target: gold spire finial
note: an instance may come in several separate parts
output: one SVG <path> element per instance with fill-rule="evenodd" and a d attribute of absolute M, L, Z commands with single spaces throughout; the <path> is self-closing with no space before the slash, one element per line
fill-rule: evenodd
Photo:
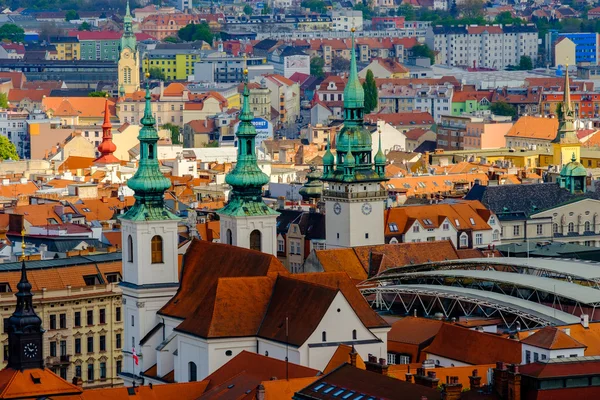
<path fill-rule="evenodd" d="M 21 244 L 22 252 L 22 256 L 21 257 L 23 261 L 25 258 L 25 248 L 26 250 L 25 236 L 26 232 L 24 228 L 23 228 L 21 232 L 22 243 Z"/>
<path fill-rule="evenodd" d="M 150 73 L 147 71 L 145 74 L 146 79 L 150 78 Z"/>
<path fill-rule="evenodd" d="M 356 30 L 356 28 L 354 27 L 353 28 L 352 26 L 351 31 L 353 34 Z"/>

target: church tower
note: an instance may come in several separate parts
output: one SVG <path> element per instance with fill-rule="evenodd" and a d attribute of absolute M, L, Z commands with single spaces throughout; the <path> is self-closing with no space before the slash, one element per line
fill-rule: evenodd
<path fill-rule="evenodd" d="M 336 134 L 336 157 L 332 155 L 329 144 L 323 159 L 324 169 L 322 180 L 328 183 L 328 188 L 323 192 L 326 214 L 326 248 L 341 248 L 365 245 L 384 244 L 384 210 L 386 195 L 379 184 L 385 181 L 385 157 L 380 147 L 373 164 L 372 155 L 372 139 L 370 131 L 363 124 L 365 94 L 358 78 L 353 32 L 352 39 L 350 74 L 344 93 L 344 127 Z"/>
<path fill-rule="evenodd" d="M 578 163 L 580 159 L 580 152 L 581 144 L 576 134 L 575 123 L 575 113 L 571 103 L 570 94 L 570 85 L 568 64 L 565 69 L 564 96 L 562 106 L 562 115 L 559 121 L 559 125 L 557 134 L 555 138 L 552 142 L 553 150 L 553 164 L 562 167 L 571 162 L 573 157 Z"/>
<path fill-rule="evenodd" d="M 237 246 L 260 251 L 277 256 L 277 248 L 276 219 L 279 214 L 267 206 L 262 199 L 262 188 L 269 182 L 269 178 L 258 166 L 255 148 L 256 129 L 251 122 L 254 117 L 249 104 L 248 70 L 244 69 L 243 106 L 239 117 L 240 121 L 236 134 L 237 140 L 237 162 L 235 167 L 226 177 L 226 181 L 232 188 L 229 200 L 226 206 L 218 211 L 220 222 L 221 242 Z"/>
<path fill-rule="evenodd" d="M 124 19 L 124 31 L 121 38 L 120 51 L 118 65 L 118 77 L 119 93 L 121 96 L 140 90 L 140 58 L 135 35 L 133 31 L 133 19 L 130 12 L 129 0 L 127 1 L 126 12 Z"/>
<path fill-rule="evenodd" d="M 9 356 L 6 368 L 11 368 L 17 370 L 44 368 L 43 351 L 43 337 L 42 320 L 35 312 L 32 299 L 34 295 L 31 293 L 32 285 L 28 282 L 26 266 L 23 258 L 21 269 L 21 277 L 17 287 L 17 302 L 14 313 L 4 321 L 4 329 L 8 336 Z M 22 245 L 24 250 L 25 242 L 23 238 Z"/>
<path fill-rule="evenodd" d="M 98 150 L 101 154 L 95 161 L 94 159 L 94 164 L 99 165 L 115 164 L 119 164 L 121 162 L 113 154 L 116 150 L 116 145 L 112 141 L 112 125 L 110 119 L 109 103 L 107 98 L 105 104 L 104 119 L 102 127 L 103 133 L 102 143 L 98 146 Z"/>
<path fill-rule="evenodd" d="M 140 347 L 140 341 L 158 322 L 156 313 L 176 292 L 179 285 L 178 250 L 178 223 L 180 219 L 165 208 L 164 193 L 171 185 L 170 180 L 161 173 L 157 156 L 157 142 L 159 138 L 155 126 L 156 122 L 152 114 L 150 90 L 147 84 L 146 89 L 144 117 L 140 120 L 142 127 L 138 137 L 140 144 L 140 158 L 138 170 L 126 184 L 134 191 L 135 203 L 121 218 L 123 251 L 123 279 L 121 283 L 125 316 L 124 372 L 122 375 L 127 384 L 131 384 L 133 379 L 156 362 L 156 353 L 154 348 L 147 348 L 147 358 L 143 357 L 145 348 Z M 132 358 L 134 349 L 139 357 L 140 365 L 134 366 Z"/>

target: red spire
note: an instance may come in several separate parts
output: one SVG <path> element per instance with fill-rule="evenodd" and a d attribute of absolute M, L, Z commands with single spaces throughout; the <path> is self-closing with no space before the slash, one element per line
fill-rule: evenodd
<path fill-rule="evenodd" d="M 94 161 L 94 163 L 109 164 L 120 163 L 119 159 L 116 158 L 113 154 L 116 150 L 116 145 L 112 141 L 112 131 L 111 133 L 112 125 L 110 121 L 109 103 L 107 98 L 105 105 L 105 110 L 104 121 L 102 126 L 103 132 L 103 138 L 102 143 L 98 146 L 98 150 L 102 155 Z"/>

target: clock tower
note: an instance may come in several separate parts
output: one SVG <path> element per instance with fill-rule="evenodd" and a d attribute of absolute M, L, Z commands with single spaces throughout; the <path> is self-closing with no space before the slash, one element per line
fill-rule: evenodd
<path fill-rule="evenodd" d="M 344 93 L 344 127 L 336 134 L 336 157 L 332 154 L 329 144 L 323 159 L 324 172 L 321 180 L 329 184 L 322 197 L 325 202 L 326 218 L 326 248 L 342 248 L 366 245 L 384 244 L 384 212 L 386 193 L 381 187 L 381 183 L 387 180 L 385 176 L 386 159 L 381 149 L 381 138 L 378 152 L 372 161 L 372 133 L 363 125 L 365 92 L 358 78 L 353 32 L 352 39 L 350 74 Z"/>
<path fill-rule="evenodd" d="M 34 309 L 32 300 L 33 294 L 31 293 L 32 285 L 28 282 L 25 262 L 23 259 L 21 270 L 21 277 L 17 286 L 18 292 L 14 295 L 18 298 L 14 313 L 4 321 L 5 331 L 8 335 L 9 355 L 7 368 L 18 370 L 44 368 L 43 353 L 43 332 L 41 318 L 37 315 Z"/>
<path fill-rule="evenodd" d="M 133 19 L 130 12 L 129 0 L 127 1 L 126 12 L 124 19 L 124 30 L 120 45 L 120 51 L 118 65 L 118 78 L 119 92 L 120 96 L 140 90 L 140 58 L 135 35 L 133 31 Z"/>

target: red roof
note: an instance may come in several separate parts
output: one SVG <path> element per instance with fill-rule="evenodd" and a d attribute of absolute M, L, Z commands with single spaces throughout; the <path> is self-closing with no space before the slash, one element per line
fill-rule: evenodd
<path fill-rule="evenodd" d="M 25 82 L 26 80 L 25 75 L 21 72 L 0 72 L 0 79 L 3 78 L 9 78 L 12 80 L 13 88 L 21 88 L 24 81 Z"/>
<path fill-rule="evenodd" d="M 521 343 L 540 348 L 551 350 L 586 348 L 585 345 L 572 338 L 563 331 L 554 327 L 548 326 L 521 340 Z"/>
<path fill-rule="evenodd" d="M 11 89 L 8 94 L 8 101 L 18 103 L 26 99 L 36 102 L 41 102 L 44 96 L 49 96 L 51 91 L 50 89 Z"/>
<path fill-rule="evenodd" d="M 437 355 L 449 359 L 454 360 L 473 365 L 486 364 L 493 364 L 499 361 L 515 364 L 520 364 L 522 360 L 521 349 L 521 342 L 514 340 L 505 338 L 460 327 L 450 324 L 444 324 L 430 345 L 424 351 L 429 354 Z"/>
<path fill-rule="evenodd" d="M 429 129 L 421 128 L 416 128 L 410 130 L 406 132 L 405 133 L 406 138 L 410 140 L 418 140 L 418 139 L 429 131 Z"/>
<path fill-rule="evenodd" d="M 383 114 L 379 113 L 373 114 L 369 114 L 364 117 L 365 122 L 376 123 L 379 119 L 394 126 L 405 125 L 433 125 L 435 122 L 432 116 L 429 112 L 413 111 L 414 112 L 409 112 L 389 114 Z"/>
<path fill-rule="evenodd" d="M 480 101 L 484 98 L 487 98 L 491 103 L 493 92 L 491 91 L 454 91 L 452 98 L 452 103 L 459 102 L 465 102 L 469 100 L 473 100 Z"/>
<path fill-rule="evenodd" d="M 596 359 L 583 359 L 580 361 L 575 362 L 568 359 L 554 359 L 549 362 L 536 362 L 520 366 L 519 370 L 522 375 L 530 376 L 538 378 L 542 378 L 569 377 L 581 375 L 596 375 L 600 369 L 600 360 Z"/>

